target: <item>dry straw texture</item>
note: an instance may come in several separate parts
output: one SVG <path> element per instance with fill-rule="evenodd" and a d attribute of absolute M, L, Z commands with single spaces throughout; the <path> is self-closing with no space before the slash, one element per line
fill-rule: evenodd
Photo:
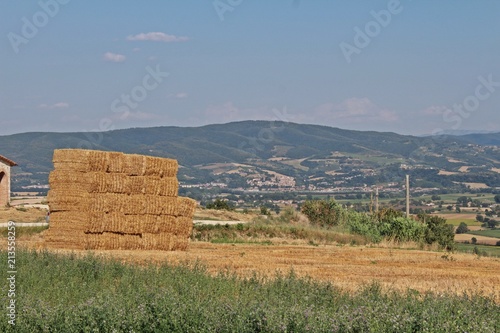
<path fill-rule="evenodd" d="M 105 249 L 186 250 L 193 223 L 192 219 L 196 205 L 193 199 L 178 197 L 178 183 L 177 176 L 178 164 L 176 160 L 115 152 L 110 152 L 70 149 L 54 150 L 54 168 L 49 177 L 50 189 L 48 199 L 51 212 L 51 220 L 46 240 L 56 246 L 80 249 Z"/>

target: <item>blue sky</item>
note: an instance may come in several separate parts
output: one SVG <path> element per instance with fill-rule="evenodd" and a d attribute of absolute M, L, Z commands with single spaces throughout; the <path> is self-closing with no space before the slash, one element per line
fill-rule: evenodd
<path fill-rule="evenodd" d="M 475 130 L 500 131 L 500 1 L 423 0 L 357 1 L 298 0 L 252 1 L 248 0 L 108 1 L 47 0 L 33 1 L 3 0 L 0 4 L 0 135 L 36 131 L 87 131 L 156 126 L 196 126 L 249 119 L 279 120 L 326 125 L 350 129 L 384 131 L 419 135 L 448 130 Z"/>

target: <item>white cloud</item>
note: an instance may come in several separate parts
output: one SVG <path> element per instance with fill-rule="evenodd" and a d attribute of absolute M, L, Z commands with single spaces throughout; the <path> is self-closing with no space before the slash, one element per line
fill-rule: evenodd
<path fill-rule="evenodd" d="M 133 41 L 145 41 L 166 42 L 183 42 L 189 40 L 189 38 L 184 36 L 179 36 L 171 35 L 161 32 L 150 32 L 146 33 L 142 33 L 135 35 L 129 35 L 126 40 Z"/>
<path fill-rule="evenodd" d="M 188 93 L 184 92 L 178 92 L 180 93 L 176 93 L 175 96 L 175 97 L 179 99 L 183 99 L 188 97 Z"/>
<path fill-rule="evenodd" d="M 67 108 L 70 106 L 69 103 L 65 102 L 59 102 L 49 105 L 44 103 L 39 105 L 38 104 L 38 108 L 43 109 L 62 109 Z"/>
<path fill-rule="evenodd" d="M 124 55 L 112 53 L 113 52 L 106 52 L 103 57 L 105 59 L 103 60 L 114 62 L 121 62 L 125 61 L 126 57 Z"/>

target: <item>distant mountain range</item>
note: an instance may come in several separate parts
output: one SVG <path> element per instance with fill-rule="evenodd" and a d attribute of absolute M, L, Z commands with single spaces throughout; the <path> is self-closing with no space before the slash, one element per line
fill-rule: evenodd
<path fill-rule="evenodd" d="M 293 180 L 295 186 L 307 189 L 319 189 L 336 187 L 368 186 L 376 184 L 387 184 L 401 179 L 405 173 L 413 174 L 414 185 L 423 187 L 456 188 L 473 185 L 495 187 L 500 187 L 500 133 L 470 134 L 459 136 L 443 135 L 432 137 L 417 137 L 384 132 L 346 130 L 323 126 L 280 122 L 258 121 L 244 121 L 198 127 L 171 127 L 137 128 L 99 133 L 28 133 L 0 136 L 0 154 L 12 159 L 19 164 L 14 173 L 14 189 L 18 190 L 26 186 L 47 183 L 48 173 L 52 168 L 52 150 L 59 148 L 78 148 L 119 151 L 165 157 L 177 158 L 181 166 L 179 176 L 184 184 L 198 184 L 210 182 L 224 183 L 231 187 L 245 188 L 259 185 L 272 187 L 289 186 L 276 181 L 278 176 Z"/>

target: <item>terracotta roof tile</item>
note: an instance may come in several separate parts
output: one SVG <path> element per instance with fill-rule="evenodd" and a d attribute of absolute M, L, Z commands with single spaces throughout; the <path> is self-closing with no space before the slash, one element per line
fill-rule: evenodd
<path fill-rule="evenodd" d="M 13 166 L 18 166 L 16 165 L 18 164 L 13 161 L 1 155 L 0 156 L 0 162 L 1 162 L 8 165 L 12 167 Z"/>

